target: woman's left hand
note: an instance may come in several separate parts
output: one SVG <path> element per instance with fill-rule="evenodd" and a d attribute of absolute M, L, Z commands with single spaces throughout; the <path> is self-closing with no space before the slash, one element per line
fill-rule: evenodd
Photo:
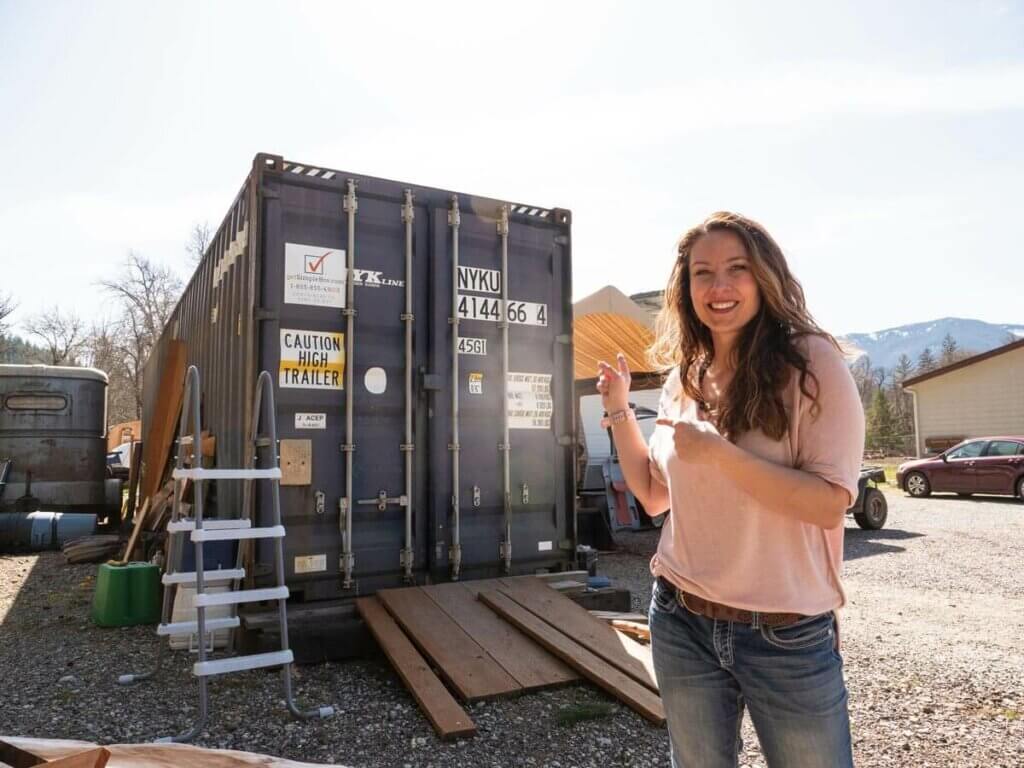
<path fill-rule="evenodd" d="M 706 422 L 695 422 L 678 419 L 658 418 L 656 425 L 672 427 L 673 431 L 673 437 L 676 453 L 681 460 L 697 464 L 707 464 L 716 463 L 723 458 L 728 442 L 715 431 L 713 427 Z"/>

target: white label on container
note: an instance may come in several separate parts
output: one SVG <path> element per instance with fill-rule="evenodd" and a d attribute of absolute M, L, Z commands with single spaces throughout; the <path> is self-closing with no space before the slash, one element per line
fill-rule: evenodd
<path fill-rule="evenodd" d="M 285 254 L 284 302 L 290 304 L 344 308 L 346 297 L 346 281 L 347 271 L 345 250 L 290 243 L 285 243 Z"/>
<path fill-rule="evenodd" d="M 474 373 L 469 373 L 469 390 L 470 394 L 482 394 L 483 373 Z"/>
<path fill-rule="evenodd" d="M 553 541 L 539 541 L 538 544 L 538 551 L 551 551 L 553 547 Z"/>
<path fill-rule="evenodd" d="M 326 413 L 295 413 L 295 429 L 313 429 L 322 430 L 326 429 Z"/>
<path fill-rule="evenodd" d="M 459 294 L 457 309 L 460 319 L 492 321 L 499 322 L 501 318 L 502 299 L 466 294 Z M 520 324 L 538 326 L 548 326 L 548 309 L 546 304 L 520 301 L 509 300 L 508 305 L 509 323 L 514 324 Z"/>
<path fill-rule="evenodd" d="M 487 340 L 483 338 L 460 337 L 458 343 L 458 353 L 467 355 L 487 356 Z"/>
<path fill-rule="evenodd" d="M 511 372 L 508 374 L 507 395 L 507 405 L 509 429 L 550 429 L 553 409 L 553 402 L 551 390 L 551 374 Z"/>
<path fill-rule="evenodd" d="M 482 293 L 501 294 L 501 271 L 465 266 L 458 266 L 458 290 Z"/>
<path fill-rule="evenodd" d="M 326 571 L 326 554 L 298 556 L 294 557 L 294 573 L 300 574 Z"/>
<path fill-rule="evenodd" d="M 323 389 L 338 390 L 343 389 L 345 361 L 344 334 L 340 333 L 306 330 L 280 329 L 280 342 L 279 387 L 284 388 Z"/>
<path fill-rule="evenodd" d="M 387 375 L 385 370 L 380 367 L 373 367 L 368 368 L 364 376 L 364 385 L 368 392 L 372 394 L 383 394 L 387 388 Z"/>

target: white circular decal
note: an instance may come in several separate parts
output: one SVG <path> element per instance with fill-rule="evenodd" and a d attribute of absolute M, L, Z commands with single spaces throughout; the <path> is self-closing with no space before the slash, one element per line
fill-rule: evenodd
<path fill-rule="evenodd" d="M 373 394 L 380 394 L 384 393 L 387 387 L 387 375 L 383 368 L 377 367 L 373 367 L 366 371 L 364 379 L 365 386 L 368 391 Z"/>

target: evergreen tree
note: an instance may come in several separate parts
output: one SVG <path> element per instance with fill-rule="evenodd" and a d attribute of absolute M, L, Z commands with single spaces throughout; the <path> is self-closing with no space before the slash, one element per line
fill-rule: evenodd
<path fill-rule="evenodd" d="M 889 401 L 883 389 L 879 387 L 874 397 L 868 414 L 866 442 L 869 447 L 878 450 L 892 450 L 896 444 L 895 424 Z"/>
<path fill-rule="evenodd" d="M 919 354 L 917 365 L 917 369 L 919 373 L 924 373 L 932 370 L 936 368 L 937 364 L 929 346 L 927 347 Z"/>
<path fill-rule="evenodd" d="M 894 384 L 899 385 L 913 374 L 914 370 L 914 365 L 908 354 L 902 353 L 893 371 L 893 376 Z"/>
<path fill-rule="evenodd" d="M 960 359 L 959 347 L 955 339 L 948 332 L 942 341 L 941 358 L 941 366 L 949 365 Z"/>

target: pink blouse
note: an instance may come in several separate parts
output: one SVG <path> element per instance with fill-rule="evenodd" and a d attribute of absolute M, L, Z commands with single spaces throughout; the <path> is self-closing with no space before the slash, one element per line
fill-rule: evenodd
<path fill-rule="evenodd" d="M 668 487 L 671 509 L 662 529 L 658 549 L 651 562 L 651 571 L 695 595 L 737 608 L 762 612 L 792 612 L 811 615 L 837 609 L 846 602 L 840 578 L 843 557 L 844 525 L 828 530 L 795 519 L 769 507 L 704 466 L 683 462 L 675 453 L 671 427 L 657 426 L 649 442 L 651 475 Z M 858 480 L 864 444 L 865 421 L 859 393 L 842 355 L 829 341 L 819 336 L 806 336 L 797 341 L 819 383 L 818 402 L 821 410 L 814 419 L 810 413 L 811 400 L 800 391 L 798 372 L 791 375 L 783 397 L 789 416 L 789 430 L 780 441 L 771 440 L 759 430 L 746 433 L 735 442 L 739 447 L 766 460 L 814 474 L 848 491 L 851 506 L 858 493 Z M 698 421 L 696 403 L 683 393 L 677 369 L 664 383 L 658 416 Z M 808 379 L 807 386 L 813 392 L 814 382 Z"/>

